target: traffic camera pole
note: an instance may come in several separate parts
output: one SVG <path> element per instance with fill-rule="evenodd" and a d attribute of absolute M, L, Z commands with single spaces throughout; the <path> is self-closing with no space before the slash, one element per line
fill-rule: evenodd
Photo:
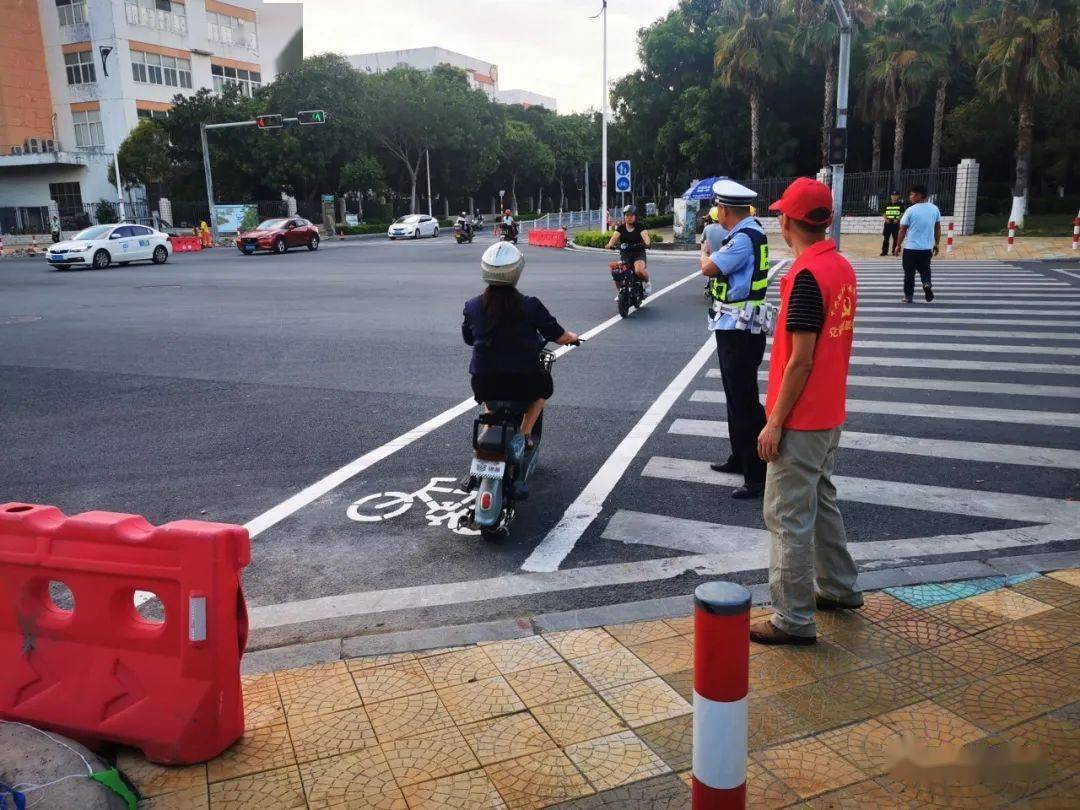
<path fill-rule="evenodd" d="M 837 91 L 837 109 L 836 130 L 843 133 L 844 141 L 844 150 L 846 154 L 846 137 L 851 36 L 851 20 L 845 7 L 843 0 L 832 0 L 832 5 L 841 27 L 840 34 Z M 845 164 L 842 160 L 832 165 L 833 217 L 832 230 L 832 237 L 838 249 L 840 248 Z"/>

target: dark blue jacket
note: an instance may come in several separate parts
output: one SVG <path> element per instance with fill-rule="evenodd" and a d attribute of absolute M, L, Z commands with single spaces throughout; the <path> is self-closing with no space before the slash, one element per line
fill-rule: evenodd
<path fill-rule="evenodd" d="M 462 332 L 464 342 L 474 348 L 469 370 L 471 374 L 490 373 L 532 373 L 540 370 L 538 356 L 542 340 L 555 341 L 566 332 L 538 298 L 526 296 L 521 297 L 522 316 L 514 322 L 504 322 L 494 329 L 488 322 L 480 295 L 465 302 Z"/>

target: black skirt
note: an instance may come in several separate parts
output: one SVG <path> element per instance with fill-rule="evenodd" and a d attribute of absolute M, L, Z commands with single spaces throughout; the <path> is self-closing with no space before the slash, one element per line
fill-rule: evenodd
<path fill-rule="evenodd" d="M 477 403 L 499 400 L 530 403 L 538 399 L 550 399 L 553 394 L 553 380 L 550 374 L 541 370 L 530 373 L 480 373 L 471 375 L 471 385 Z"/>

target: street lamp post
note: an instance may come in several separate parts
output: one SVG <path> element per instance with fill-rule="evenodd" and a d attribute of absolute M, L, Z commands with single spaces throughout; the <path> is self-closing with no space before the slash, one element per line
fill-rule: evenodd
<path fill-rule="evenodd" d="M 840 24 L 840 34 L 837 91 L 837 114 L 834 140 L 840 141 L 842 151 L 832 157 L 842 158 L 832 164 L 833 221 L 832 236 L 837 248 L 840 248 L 846 148 L 846 137 L 851 36 L 851 20 L 844 4 L 844 0 L 831 0 L 833 9 Z"/>
<path fill-rule="evenodd" d="M 126 216 L 125 205 L 122 190 L 122 186 L 118 158 L 118 149 L 113 153 L 114 165 L 114 170 L 116 185 L 116 189 L 118 197 L 118 214 L 120 223 L 126 220 Z"/>
<path fill-rule="evenodd" d="M 602 143 L 601 166 L 601 216 L 600 229 L 604 230 L 606 226 L 607 198 L 607 171 L 608 159 L 607 136 L 608 112 L 607 42 L 607 0 L 603 0 L 602 9 L 596 16 L 602 16 L 603 42 L 602 52 L 603 56 L 602 76 L 603 80 L 602 111 Z"/>

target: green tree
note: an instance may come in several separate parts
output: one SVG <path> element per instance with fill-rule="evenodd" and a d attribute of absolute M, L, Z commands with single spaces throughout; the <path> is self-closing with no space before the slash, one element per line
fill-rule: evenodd
<path fill-rule="evenodd" d="M 870 78 L 882 88 L 884 101 L 893 113 L 894 125 L 893 166 L 894 183 L 898 182 L 903 163 L 907 119 L 911 107 L 918 102 L 932 79 L 938 74 L 943 57 L 941 49 L 940 21 L 921 0 L 893 0 L 887 5 L 885 14 L 880 18 L 867 45 Z"/>
<path fill-rule="evenodd" d="M 159 187 L 168 180 L 172 167 L 169 155 L 169 144 L 168 133 L 162 123 L 153 119 L 142 119 L 123 141 L 118 152 L 117 159 L 121 167 L 121 178 L 124 188 L 130 188 L 141 185 L 149 187 Z M 110 165 L 108 171 L 108 181 L 115 185 L 116 181 L 114 167 Z"/>
<path fill-rule="evenodd" d="M 371 155 L 362 155 L 346 164 L 341 168 L 339 190 L 345 192 L 351 191 L 356 193 L 360 202 L 360 216 L 363 217 L 363 199 L 365 194 L 378 194 L 384 186 L 384 171 L 381 162 L 375 157 Z"/>
<path fill-rule="evenodd" d="M 792 8 L 796 24 L 792 44 L 796 53 L 815 64 L 824 66 L 825 76 L 821 131 L 821 166 L 828 165 L 830 132 L 834 124 L 835 118 L 838 43 L 840 30 L 830 5 L 809 0 L 792 0 Z"/>
<path fill-rule="evenodd" d="M 789 50 L 792 36 L 791 18 L 784 5 L 778 0 L 727 0 L 721 7 L 716 17 L 721 33 L 716 37 L 714 63 L 720 79 L 725 87 L 737 87 L 748 97 L 750 109 L 751 148 L 751 179 L 758 179 L 760 175 L 760 107 L 762 88 L 781 79 L 787 67 L 785 57 Z"/>
<path fill-rule="evenodd" d="M 516 194 L 517 180 L 537 180 L 543 182 L 551 177 L 555 168 L 555 162 L 551 150 L 539 139 L 528 125 L 520 121 L 506 120 L 502 136 L 499 162 L 502 173 L 511 177 L 510 195 L 513 211 L 519 210 Z"/>
<path fill-rule="evenodd" d="M 1075 70 L 1075 65 L 1070 64 L 1070 39 L 1076 39 L 1077 11 L 1075 0 L 991 0 L 973 16 L 984 52 L 978 67 L 978 80 L 992 98 L 1006 100 L 1016 106 L 1017 118 L 1016 156 L 1011 219 L 1022 225 L 1026 211 L 1033 146 L 1034 114 L 1036 102 L 1060 89 Z"/>

